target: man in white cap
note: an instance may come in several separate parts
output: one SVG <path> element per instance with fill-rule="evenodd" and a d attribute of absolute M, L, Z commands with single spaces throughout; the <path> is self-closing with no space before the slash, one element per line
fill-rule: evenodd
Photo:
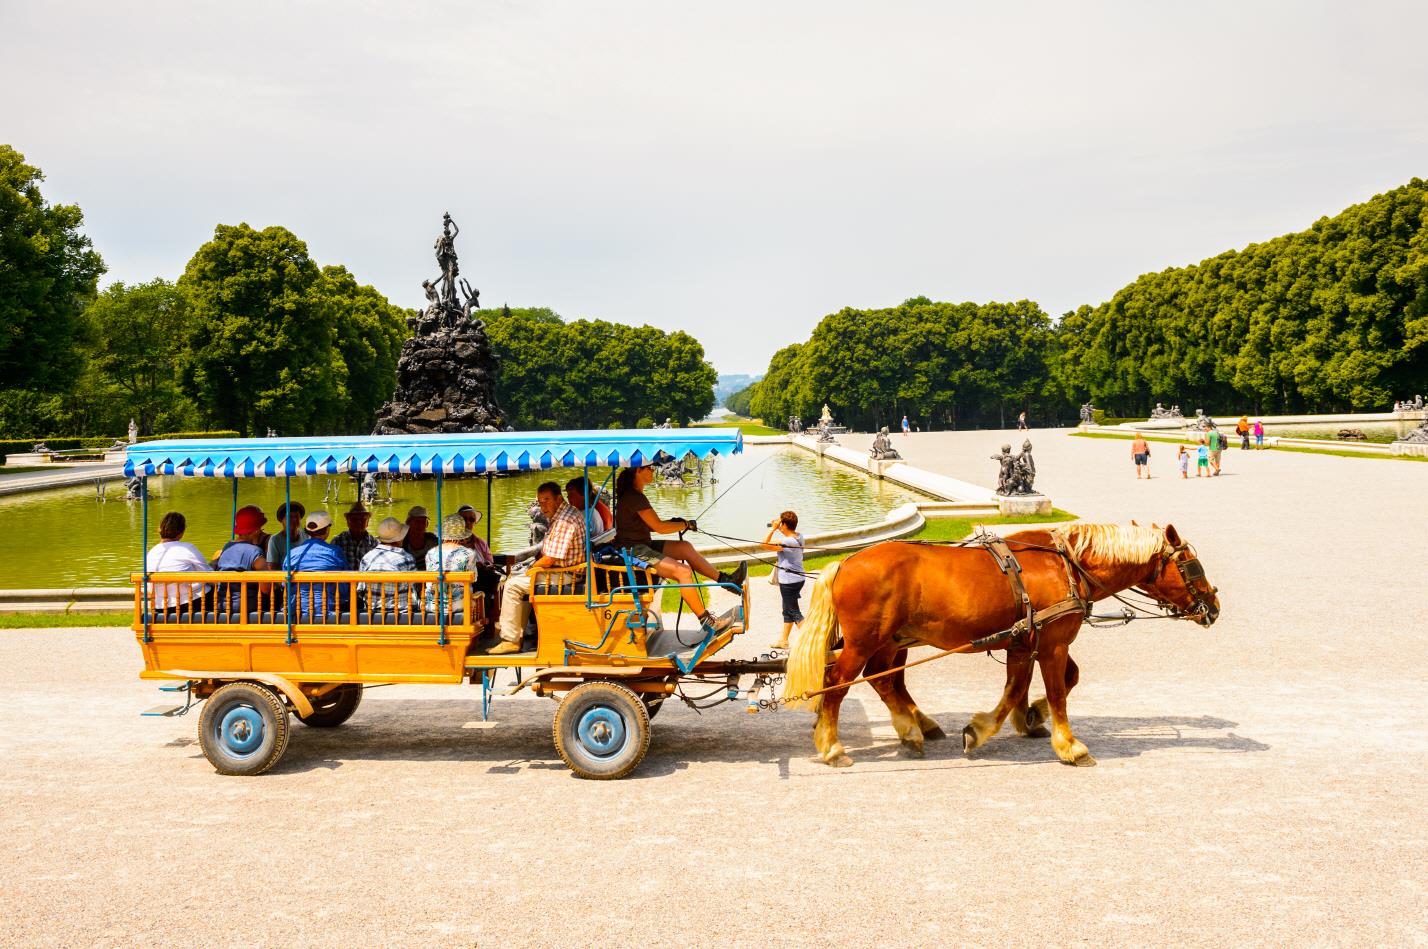
<path fill-rule="evenodd" d="M 364 555 L 377 546 L 378 540 L 367 531 L 371 515 L 365 506 L 359 501 L 351 505 L 345 516 L 348 529 L 338 535 L 332 543 L 343 553 L 349 570 L 359 570 Z"/>
<path fill-rule="evenodd" d="M 304 523 L 305 541 L 288 552 L 283 568 L 293 572 L 314 571 L 344 571 L 348 569 L 346 560 L 339 549 L 327 541 L 333 518 L 325 511 L 318 510 L 308 515 Z M 312 613 L 315 607 L 318 612 L 328 612 L 347 608 L 347 586 L 333 583 L 321 584 L 303 583 L 297 585 L 301 613 Z"/>
<path fill-rule="evenodd" d="M 408 532 L 407 526 L 393 517 L 386 517 L 378 524 L 377 545 L 362 557 L 360 569 L 365 572 L 410 572 L 418 569 L 411 556 L 401 545 Z M 358 587 L 367 593 L 367 608 L 373 612 L 409 609 L 412 583 L 364 583 Z"/>

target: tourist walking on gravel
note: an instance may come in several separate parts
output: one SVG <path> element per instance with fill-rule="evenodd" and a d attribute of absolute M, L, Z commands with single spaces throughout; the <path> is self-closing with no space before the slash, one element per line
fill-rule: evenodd
<path fill-rule="evenodd" d="M 804 619 L 800 606 L 801 591 L 805 583 L 804 568 L 804 536 L 797 531 L 798 517 L 794 511 L 784 511 L 770 525 L 770 531 L 762 546 L 766 549 L 778 552 L 772 578 L 779 588 L 782 601 L 783 628 L 781 638 L 771 648 L 782 650 L 788 649 L 791 630 Z"/>
<path fill-rule="evenodd" d="M 1236 426 L 1236 433 L 1241 439 L 1241 446 L 1242 450 L 1249 450 L 1250 427 L 1246 416 L 1242 416 Z"/>
<path fill-rule="evenodd" d="M 1137 479 L 1144 477 L 1149 480 L 1148 464 L 1150 453 L 1149 446 L 1141 433 L 1137 432 L 1131 447 L 1131 455 L 1136 468 L 1136 475 Z"/>
<path fill-rule="evenodd" d="M 1017 426 L 1017 430 L 1025 431 L 1029 430 L 1026 418 L 1026 413 L 1024 410 L 1019 413 Z"/>
<path fill-rule="evenodd" d="M 1253 432 L 1255 439 L 1255 444 L 1256 450 L 1262 450 L 1264 446 L 1264 428 L 1262 420 L 1257 420 L 1253 426 Z"/>
<path fill-rule="evenodd" d="M 1226 442 L 1225 436 L 1215 427 L 1211 427 L 1208 437 L 1208 451 L 1212 477 L 1221 474 L 1221 458 Z"/>
<path fill-rule="evenodd" d="M 1208 476 L 1209 470 L 1209 451 L 1206 437 L 1202 436 L 1199 440 L 1197 451 L 1197 478 Z"/>
<path fill-rule="evenodd" d="M 1190 456 L 1186 446 L 1181 443 L 1178 447 L 1177 461 L 1179 470 L 1183 479 L 1188 479 L 1188 468 Z"/>

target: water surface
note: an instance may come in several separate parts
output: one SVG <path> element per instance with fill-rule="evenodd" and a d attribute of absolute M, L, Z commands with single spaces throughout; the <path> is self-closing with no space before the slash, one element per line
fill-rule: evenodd
<path fill-rule="evenodd" d="M 650 487 L 647 494 L 662 516 L 698 517 L 700 526 L 726 536 L 763 539 L 768 520 L 787 508 L 799 513 L 801 531 L 813 534 L 876 522 L 898 505 L 925 497 L 866 477 L 800 449 L 784 446 L 758 446 L 712 463 L 715 483 L 682 488 Z M 141 569 L 143 544 L 141 504 L 122 500 L 123 485 L 117 481 L 104 487 L 108 501 L 99 503 L 93 485 L 0 498 L 0 519 L 11 542 L 0 551 L 0 588 L 48 588 L 126 584 L 130 573 Z M 163 476 L 151 478 L 149 544 L 157 542 L 157 523 L 165 511 L 181 511 L 189 525 L 185 538 L 211 556 L 229 539 L 234 496 L 231 480 Z M 492 479 L 491 516 L 476 527 L 484 536 L 489 522 L 493 550 L 499 552 L 521 549 L 529 544 L 527 508 L 541 482 L 552 479 L 561 483 L 580 474 L 580 469 L 556 469 Z M 316 476 L 291 479 L 292 497 L 310 511 L 323 508 L 334 516 L 333 535 L 345 528 L 342 514 L 355 498 L 355 483 L 351 479 Z M 411 505 L 426 505 L 434 522 L 437 510 L 435 481 L 396 481 L 380 485 L 381 500 L 373 509 L 372 525 L 389 514 L 403 520 Z M 273 530 L 276 509 L 284 500 L 283 479 L 239 479 L 237 505 L 258 504 L 268 515 Z M 464 502 L 487 514 L 487 485 L 484 479 L 447 479 L 442 490 L 442 509 L 449 514 Z M 606 479 L 610 469 L 591 469 L 591 479 Z M 695 535 L 696 545 L 717 545 L 719 541 Z"/>

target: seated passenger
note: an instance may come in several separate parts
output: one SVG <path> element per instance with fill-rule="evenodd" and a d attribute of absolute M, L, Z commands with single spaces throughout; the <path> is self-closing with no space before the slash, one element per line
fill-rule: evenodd
<path fill-rule="evenodd" d="M 584 560 L 586 541 L 583 515 L 579 509 L 563 501 L 560 486 L 554 482 L 546 482 L 539 486 L 536 499 L 541 511 L 550 521 L 550 527 L 542 543 L 540 556 L 522 573 L 513 572 L 507 579 L 502 593 L 499 627 L 500 642 L 488 652 L 492 655 L 520 653 L 522 639 L 530 611 L 528 599 L 532 586 L 532 571 L 576 565 Z"/>
<path fill-rule="evenodd" d="M 216 569 L 220 571 L 237 571 L 242 572 L 268 569 L 262 544 L 263 530 L 267 518 L 257 506 L 245 506 L 236 512 L 233 528 L 234 539 L 225 544 L 217 558 Z M 258 608 L 259 594 L 266 596 L 268 584 L 262 584 L 263 590 L 257 590 L 258 584 L 226 583 L 220 586 L 218 601 L 225 610 L 240 612 Z M 250 590 L 246 605 L 243 601 L 245 589 Z"/>
<path fill-rule="evenodd" d="M 442 523 L 442 541 L 440 546 L 429 550 L 424 568 L 431 573 L 443 569 L 446 573 L 475 571 L 477 563 L 473 534 L 459 513 L 445 516 Z M 445 581 L 446 592 L 445 601 L 452 613 L 464 608 L 466 583 Z M 436 612 L 438 607 L 438 593 L 442 584 L 433 580 L 425 585 L 425 609 L 429 612 Z"/>
<path fill-rule="evenodd" d="M 386 517 L 378 524 L 377 546 L 365 554 L 359 568 L 365 572 L 413 572 L 418 569 L 410 554 L 400 546 L 408 531 L 407 526 L 393 517 Z M 411 583 L 382 583 L 362 582 L 358 589 L 366 593 L 367 609 L 374 613 L 409 610 L 411 600 Z"/>
<path fill-rule="evenodd" d="M 307 540 L 289 551 L 283 567 L 293 572 L 343 571 L 347 569 L 346 559 L 336 547 L 327 541 L 332 519 L 326 511 L 317 511 L 307 517 L 304 527 Z M 348 585 L 334 583 L 295 583 L 300 613 L 326 613 L 348 608 Z M 294 596 L 290 595 L 288 608 L 292 609 Z"/>
<path fill-rule="evenodd" d="M 474 532 L 476 525 L 482 520 L 482 514 L 469 504 L 464 504 L 456 510 L 469 530 L 473 531 L 473 547 L 477 572 L 475 589 L 483 598 L 484 629 L 488 629 L 494 624 L 496 596 L 501 574 L 495 567 L 496 561 L 486 541 Z"/>
<path fill-rule="evenodd" d="M 159 529 L 161 539 L 146 555 L 146 570 L 151 573 L 180 572 L 208 572 L 212 568 L 193 544 L 181 541 L 186 529 L 186 520 L 180 512 L 169 512 L 162 517 Z M 156 609 L 168 610 L 176 608 L 182 611 L 211 609 L 213 588 L 207 583 L 164 583 L 153 585 L 152 602 Z"/>
<path fill-rule="evenodd" d="M 347 530 L 337 535 L 333 543 L 343 554 L 347 563 L 347 569 L 355 571 L 360 569 L 363 556 L 377 546 L 378 540 L 367 531 L 371 516 L 366 507 L 359 501 L 352 504 L 345 515 Z"/>
<path fill-rule="evenodd" d="M 654 479 L 654 467 L 648 466 L 622 469 L 616 480 L 615 545 L 628 551 L 632 556 L 648 565 L 661 577 L 675 580 L 682 585 L 695 583 L 695 571 L 708 578 L 742 587 L 747 575 L 747 562 L 741 563 L 733 573 L 722 572 L 709 563 L 689 542 L 681 540 L 653 540 L 652 533 L 668 534 L 697 528 L 697 523 L 681 518 L 661 520 L 644 494 L 644 489 Z M 691 586 L 682 586 L 679 593 L 707 633 L 721 631 L 731 625 L 729 620 L 718 621 L 706 610 L 697 589 Z"/>
<path fill-rule="evenodd" d="M 282 565 L 289 550 L 304 542 L 301 529 L 306 511 L 304 506 L 298 502 L 278 506 L 276 517 L 279 523 L 283 525 L 283 530 L 272 535 L 267 544 L 265 558 L 270 565 Z"/>
<path fill-rule="evenodd" d="M 408 531 L 401 546 L 411 555 L 419 570 L 426 562 L 428 552 L 438 546 L 440 542 L 436 535 L 428 530 L 429 518 L 427 510 L 424 506 L 417 505 L 410 508 L 406 521 Z"/>
<path fill-rule="evenodd" d="M 475 533 L 475 528 L 482 518 L 482 514 L 474 509 L 471 504 L 465 504 L 458 508 L 457 512 L 462 518 L 468 530 L 473 532 L 474 543 L 473 547 L 478 563 L 490 565 L 495 563 L 494 558 L 485 540 Z"/>

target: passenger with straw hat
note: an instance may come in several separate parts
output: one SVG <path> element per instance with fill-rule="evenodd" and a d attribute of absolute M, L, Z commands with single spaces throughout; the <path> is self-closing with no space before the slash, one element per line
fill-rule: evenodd
<path fill-rule="evenodd" d="M 401 544 L 408 534 L 408 526 L 390 515 L 380 522 L 376 537 L 377 545 L 363 556 L 359 569 L 364 572 L 413 572 L 417 570 L 416 563 Z M 411 604 L 410 588 L 413 583 L 372 583 L 365 581 L 358 586 L 367 596 L 368 610 L 375 612 L 383 612 L 391 610 L 407 610 Z"/>
<path fill-rule="evenodd" d="M 448 573 L 474 571 L 477 565 L 474 536 L 461 514 L 457 513 L 446 516 L 441 523 L 441 544 L 427 553 L 425 567 L 428 572 L 444 571 Z M 466 585 L 449 581 L 445 583 L 446 601 L 453 611 L 464 609 Z M 426 609 L 433 612 L 437 609 L 437 593 L 441 583 L 430 583 L 426 585 L 425 596 Z"/>

